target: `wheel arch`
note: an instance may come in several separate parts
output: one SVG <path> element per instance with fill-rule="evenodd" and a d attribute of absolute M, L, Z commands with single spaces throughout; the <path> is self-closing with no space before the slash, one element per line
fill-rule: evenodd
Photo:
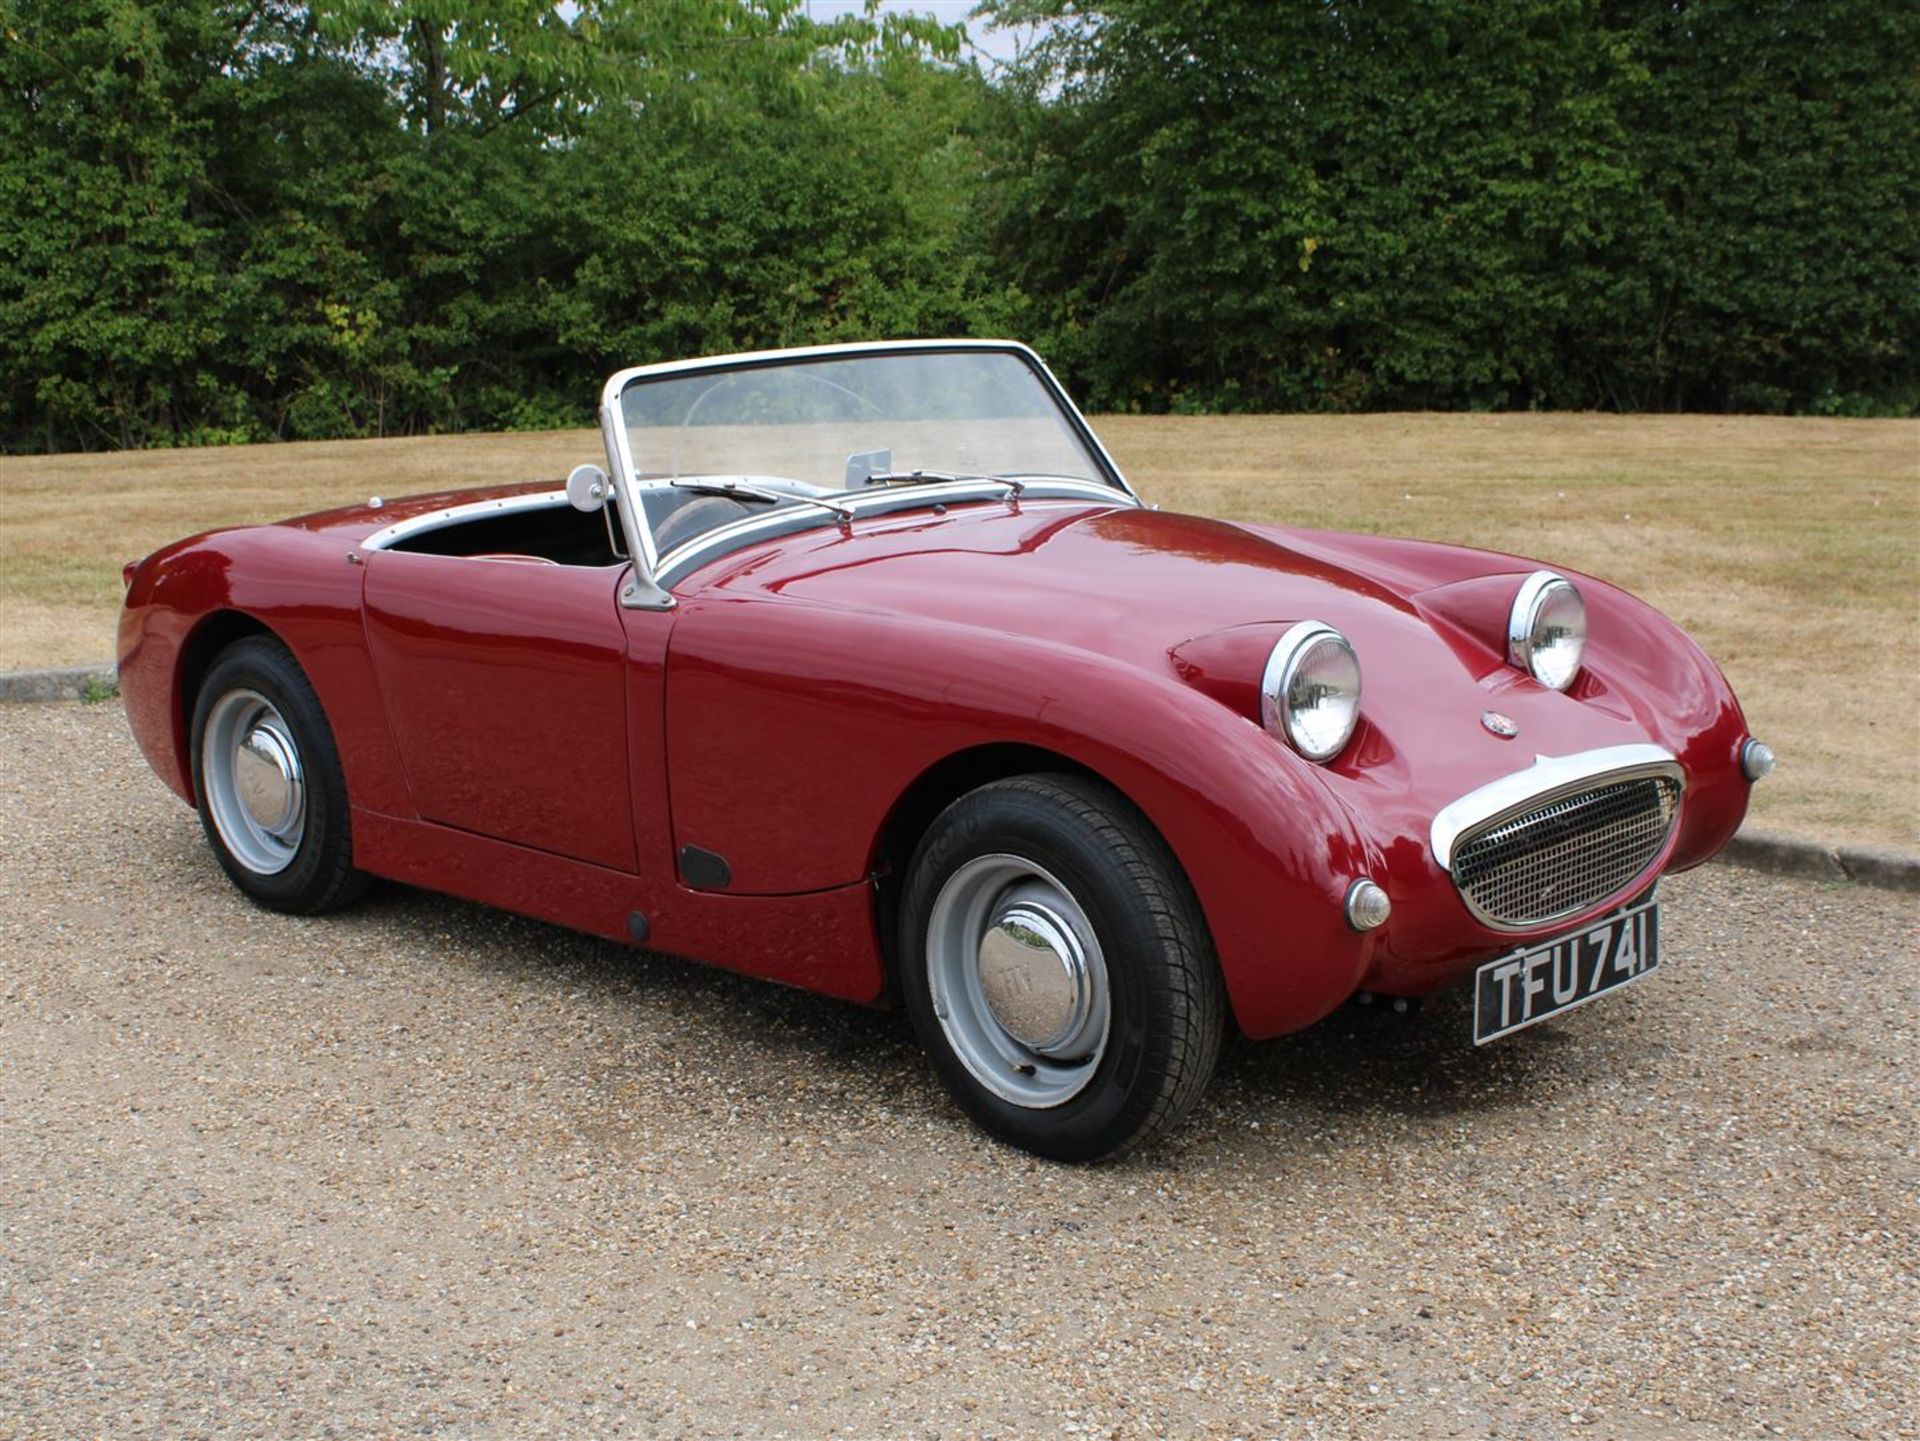
<path fill-rule="evenodd" d="M 1163 844 L 1182 881 L 1192 890 L 1192 881 L 1176 848 L 1140 801 L 1119 784 L 1087 763 L 1052 748 L 1025 743 L 993 742 L 954 752 L 925 768 L 900 794 L 877 829 L 869 861 L 869 873 L 874 879 L 874 922 L 879 940 L 888 999 L 895 997 L 897 984 L 899 903 L 914 853 L 933 821 L 951 804 L 980 787 L 1021 775 L 1065 774 L 1087 779 L 1106 787 L 1132 807 Z M 1204 906 L 1195 905 L 1205 927 Z"/>
<path fill-rule="evenodd" d="M 176 758 L 184 777 L 192 778 L 192 723 L 200 689 L 216 658 L 234 643 L 249 636 L 264 635 L 286 644 L 271 626 L 248 612 L 224 607 L 209 613 L 198 620 L 182 642 L 176 663 L 171 708 Z"/>

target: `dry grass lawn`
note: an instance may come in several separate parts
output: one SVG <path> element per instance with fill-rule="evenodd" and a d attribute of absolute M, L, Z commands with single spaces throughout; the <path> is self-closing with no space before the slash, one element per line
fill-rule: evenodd
<path fill-rule="evenodd" d="M 1687 627 L 1721 663 L 1739 692 L 1754 728 L 1781 753 L 1781 770 L 1756 796 L 1755 823 L 1833 840 L 1869 840 L 1920 849 L 1920 422 L 1690 417 L 1384 415 L 1359 417 L 1104 418 L 1098 428 L 1145 496 L 1173 510 L 1424 537 L 1512 551 L 1603 576 L 1647 597 Z M 121 564 L 171 539 L 217 525 L 263 520 L 367 497 L 552 476 L 598 454 L 597 435 L 582 431 L 0 460 L 0 669 L 92 662 L 111 656 Z"/>

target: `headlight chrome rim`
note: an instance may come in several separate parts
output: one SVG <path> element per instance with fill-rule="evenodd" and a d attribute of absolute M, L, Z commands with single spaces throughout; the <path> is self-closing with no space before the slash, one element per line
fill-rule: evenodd
<path fill-rule="evenodd" d="M 1557 691 L 1565 691 L 1579 675 L 1583 666 L 1586 635 L 1586 613 L 1583 596 L 1573 583 L 1555 572 L 1541 569 L 1529 575 L 1520 587 L 1510 612 L 1507 630 L 1507 659 L 1510 664 L 1525 671 L 1539 683 Z M 1536 633 L 1542 612 L 1551 600 L 1562 594 L 1572 597 L 1580 612 L 1580 633 L 1573 652 L 1573 661 L 1563 675 L 1543 674 Z"/>
<path fill-rule="evenodd" d="M 1348 638 L 1327 623 L 1309 620 L 1295 624 L 1282 635 L 1269 656 L 1261 682 L 1261 721 L 1266 728 L 1286 741 L 1299 755 L 1320 765 L 1332 761 L 1344 750 L 1357 727 L 1362 697 L 1362 678 L 1357 654 Z M 1317 647 L 1330 643 L 1345 651 L 1353 665 L 1353 698 L 1348 722 L 1336 742 L 1318 748 L 1304 739 L 1288 699 L 1302 665 Z"/>

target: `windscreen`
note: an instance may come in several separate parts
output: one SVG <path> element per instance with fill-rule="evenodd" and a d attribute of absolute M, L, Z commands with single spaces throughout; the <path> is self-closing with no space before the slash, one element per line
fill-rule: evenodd
<path fill-rule="evenodd" d="M 1111 480 L 1041 376 L 1017 353 L 982 351 L 910 351 L 826 358 L 634 380 L 622 391 L 621 406 L 636 471 L 644 483 L 698 477 L 742 477 L 783 483 L 815 493 L 862 489 L 875 484 L 910 483 L 915 472 L 1020 478 L 1059 477 L 1111 484 Z"/>

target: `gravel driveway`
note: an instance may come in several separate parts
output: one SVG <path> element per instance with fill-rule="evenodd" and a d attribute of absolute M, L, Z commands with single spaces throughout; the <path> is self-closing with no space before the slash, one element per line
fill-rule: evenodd
<path fill-rule="evenodd" d="M 1914 1436 L 1920 1381 L 1919 900 L 1712 867 L 1667 883 L 1661 975 L 1570 1017 L 1476 1053 L 1462 1004 L 1449 998 L 1406 1020 L 1347 1013 L 1296 1039 L 1231 1050 L 1209 1101 L 1171 1145 L 1106 1169 L 1060 1169 L 983 1141 L 942 1099 L 898 1017 L 857 1010 L 391 886 L 348 916 L 297 922 L 251 908 L 218 873 L 192 816 L 143 768 L 114 706 L 0 709 L 0 1435 L 1243 1435 Z"/>

